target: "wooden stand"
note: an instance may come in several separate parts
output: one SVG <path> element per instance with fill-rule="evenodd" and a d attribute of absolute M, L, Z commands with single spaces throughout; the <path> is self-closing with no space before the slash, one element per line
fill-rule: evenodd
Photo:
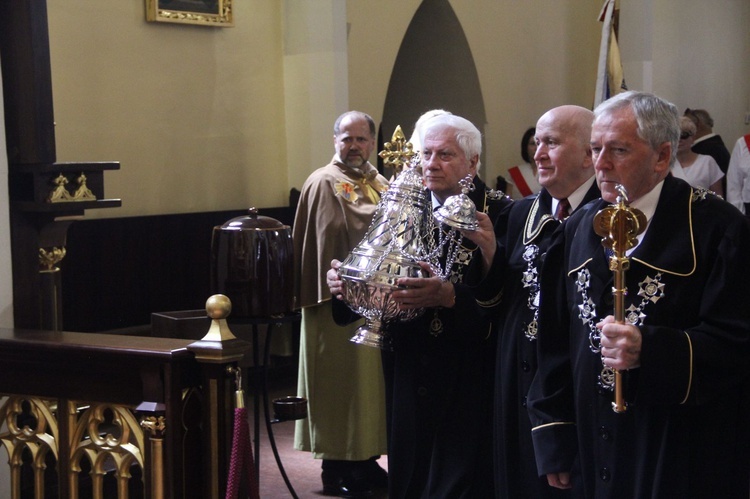
<path fill-rule="evenodd" d="M 62 326 L 60 279 L 56 265 L 64 256 L 67 229 L 72 222 L 82 218 L 86 209 L 121 206 L 120 199 L 104 199 L 103 170 L 119 169 L 119 163 L 56 163 L 56 155 L 49 42 L 46 0 L 0 1 L 0 61 L 2 65 L 7 151 L 9 163 L 9 182 L 14 309 L 15 325 L 20 328 L 61 330 Z M 60 259 L 46 259 L 47 265 L 40 264 L 40 253 L 48 255 L 54 253 Z"/>

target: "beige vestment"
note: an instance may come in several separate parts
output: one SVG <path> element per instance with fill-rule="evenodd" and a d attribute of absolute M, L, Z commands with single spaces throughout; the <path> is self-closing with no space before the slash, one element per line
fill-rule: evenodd
<path fill-rule="evenodd" d="M 363 174 L 338 162 L 335 157 L 331 163 L 313 172 L 303 185 L 296 215 L 293 233 L 298 304 L 302 311 L 298 394 L 308 399 L 308 418 L 296 422 L 294 447 L 299 450 L 311 451 L 315 458 L 342 460 L 363 460 L 386 453 L 385 402 L 383 376 L 379 350 L 349 342 L 360 322 L 343 327 L 335 325 L 331 315 L 331 297 L 324 277 L 333 258 L 343 261 L 364 236 L 374 215 L 379 196 L 387 187 L 387 182 L 369 162 L 362 166 Z"/>

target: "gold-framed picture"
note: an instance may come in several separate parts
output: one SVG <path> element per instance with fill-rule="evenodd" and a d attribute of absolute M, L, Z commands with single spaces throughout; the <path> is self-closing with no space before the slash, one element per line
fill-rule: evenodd
<path fill-rule="evenodd" d="M 146 21 L 177 23 L 221 27 L 233 27 L 232 0 L 146 0 Z"/>

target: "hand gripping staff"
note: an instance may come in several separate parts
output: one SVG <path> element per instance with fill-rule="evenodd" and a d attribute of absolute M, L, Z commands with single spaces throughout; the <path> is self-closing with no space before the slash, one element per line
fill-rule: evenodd
<path fill-rule="evenodd" d="M 602 243 L 608 256 L 610 269 L 614 275 L 614 286 L 612 291 L 614 298 L 614 318 L 617 323 L 625 324 L 625 304 L 624 300 L 627 293 L 627 287 L 625 281 L 625 273 L 629 268 L 630 259 L 625 255 L 627 251 L 637 244 L 637 236 L 645 230 L 647 222 L 645 215 L 638 209 L 631 208 L 628 204 L 628 195 L 624 186 L 617 184 L 616 188 L 619 193 L 615 203 L 599 211 L 594 218 L 593 227 L 596 234 L 602 237 Z M 623 396 L 621 374 L 619 370 L 614 370 L 614 386 L 615 400 L 612 405 L 615 412 L 620 413 L 626 411 L 626 403 Z"/>

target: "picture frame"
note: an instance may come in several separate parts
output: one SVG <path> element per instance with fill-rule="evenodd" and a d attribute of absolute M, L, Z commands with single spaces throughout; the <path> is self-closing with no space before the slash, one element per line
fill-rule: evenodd
<path fill-rule="evenodd" d="M 152 22 L 176 23 L 218 27 L 233 27 L 232 0 L 146 0 L 146 20 Z"/>

